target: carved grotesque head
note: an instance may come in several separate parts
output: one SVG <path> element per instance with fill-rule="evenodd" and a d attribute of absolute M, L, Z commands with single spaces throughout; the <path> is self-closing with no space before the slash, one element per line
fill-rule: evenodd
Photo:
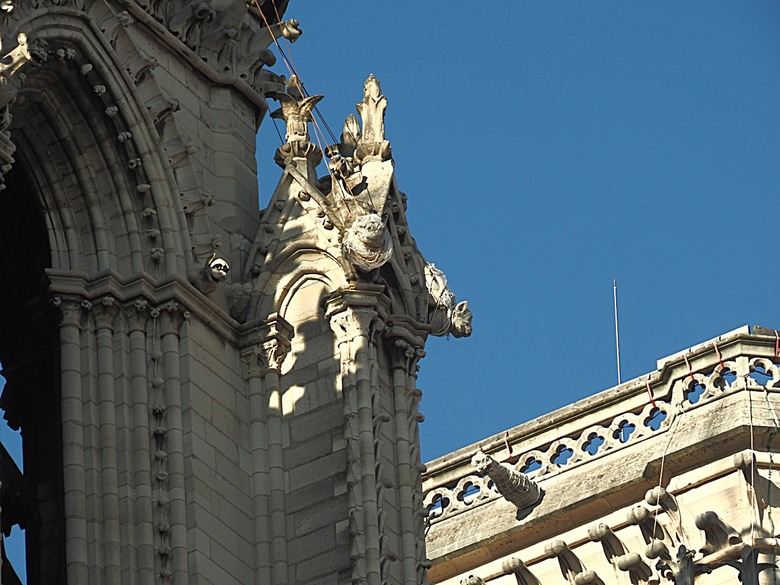
<path fill-rule="evenodd" d="M 354 265 L 366 272 L 373 270 L 383 265 L 390 257 L 392 253 L 392 239 L 380 216 L 374 212 L 356 218 L 344 234 L 343 247 L 346 258 Z"/>
<path fill-rule="evenodd" d="M 365 245 L 371 248 L 377 248 L 382 246 L 384 242 L 384 236 L 385 228 L 381 218 L 377 213 L 371 213 L 357 217 L 352 227 L 355 234 Z"/>
<path fill-rule="evenodd" d="M 478 473 L 483 474 L 487 473 L 491 468 L 494 463 L 494 461 L 491 457 L 480 450 L 472 457 L 471 463 L 472 465 Z"/>
<path fill-rule="evenodd" d="M 19 44 L 19 48 L 22 52 L 22 54 L 26 60 L 34 64 L 39 65 L 47 60 L 48 52 L 48 44 L 45 39 L 38 36 L 28 38 L 26 34 L 20 33 L 17 39 Z"/>
<path fill-rule="evenodd" d="M 456 338 L 467 337 L 472 334 L 472 313 L 469 308 L 467 301 L 464 301 L 457 303 L 452 312 L 451 322 L 452 324 L 451 334 Z"/>
<path fill-rule="evenodd" d="M 215 256 L 208 262 L 207 269 L 208 273 L 212 280 L 217 281 L 222 281 L 226 280 L 230 269 L 230 267 L 226 260 Z"/>

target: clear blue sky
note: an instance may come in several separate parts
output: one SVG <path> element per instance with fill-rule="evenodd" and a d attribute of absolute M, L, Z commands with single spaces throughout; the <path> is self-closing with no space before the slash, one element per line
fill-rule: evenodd
<path fill-rule="evenodd" d="M 654 370 L 656 359 L 747 323 L 779 328 L 776 223 L 780 213 L 780 7 L 777 1 L 578 2 L 507 0 L 486 3 L 454 1 L 392 2 L 292 0 L 287 16 L 299 19 L 304 35 L 289 50 L 309 91 L 327 96 L 318 106 L 336 134 L 359 98 L 368 73 L 377 75 L 390 102 L 385 123 L 393 148 L 399 187 L 408 194 L 411 230 L 425 256 L 444 270 L 459 299 L 468 299 L 474 313 L 474 335 L 468 339 L 431 339 L 421 366 L 423 459 L 434 458 L 614 385 L 616 379 L 612 293 L 613 277 L 619 285 L 623 380 Z M 258 137 L 261 201 L 264 206 L 280 172 L 271 159 L 280 139 L 267 119 Z"/>

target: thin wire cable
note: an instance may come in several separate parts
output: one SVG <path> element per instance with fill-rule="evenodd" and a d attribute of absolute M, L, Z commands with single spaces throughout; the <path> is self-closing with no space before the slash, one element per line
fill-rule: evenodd
<path fill-rule="evenodd" d="M 294 70 L 284 51 L 277 38 L 271 33 L 271 37 L 279 50 L 286 67 L 291 75 L 295 75 Z M 261 8 L 258 0 L 254 0 L 254 3 L 269 32 L 271 31 L 271 26 Z"/>
<path fill-rule="evenodd" d="M 750 443 L 751 459 L 751 490 L 749 490 L 750 495 L 751 519 L 751 546 L 755 546 L 755 521 L 757 513 L 756 506 L 755 482 L 756 460 L 754 446 L 754 432 L 753 419 L 752 394 L 748 386 L 748 379 L 749 375 L 745 374 L 745 385 L 747 392 L 749 412 Z"/>
<path fill-rule="evenodd" d="M 304 84 L 301 80 L 298 70 L 297 64 L 295 61 L 292 49 L 292 43 L 285 37 L 283 37 L 288 47 L 289 55 L 289 61 L 292 68 L 299 80 L 298 86 L 302 96 L 307 97 L 310 95 Z M 317 106 L 315 105 L 313 109 L 315 113 L 321 120 L 333 143 L 337 143 L 338 140 L 331 128 Z M 281 23 L 281 16 L 277 6 L 275 0 L 271 0 L 271 3 L 278 22 Z"/>
<path fill-rule="evenodd" d="M 275 118 L 271 118 L 272 122 L 280 141 L 280 144 L 284 145 L 284 140 L 279 129 Z"/>
<path fill-rule="evenodd" d="M 772 486 L 772 479 L 773 465 L 774 467 L 772 444 L 775 437 L 780 430 L 780 422 L 770 399 L 769 393 L 766 385 L 763 385 L 765 399 L 773 422 L 773 428 L 770 432 L 768 439 L 767 448 L 769 456 L 768 475 L 768 485 Z M 772 490 L 770 488 L 767 493 L 766 511 L 770 521 L 773 525 L 773 521 L 771 517 L 771 494 Z"/>
<path fill-rule="evenodd" d="M 670 426 L 669 432 L 670 432 L 669 438 L 662 454 L 659 478 L 657 487 L 662 487 L 665 458 L 671 445 L 674 435 L 679 427 L 679 423 L 685 413 L 683 409 L 682 402 L 678 403 L 678 411 Z M 652 536 L 654 539 L 658 523 L 659 504 L 656 500 L 655 505 L 656 507 L 654 512 Z"/>
<path fill-rule="evenodd" d="M 312 123 L 315 130 L 314 135 L 318 146 L 328 160 L 332 160 L 323 145 L 326 141 L 325 134 L 319 126 L 318 117 L 335 145 L 339 141 L 316 104 L 313 109 Z M 294 83 L 303 97 L 310 97 L 309 93 L 301 79 L 291 51 L 289 58 L 276 37 L 272 35 L 273 40 L 278 49 Z M 271 27 L 257 0 L 253 0 L 255 5 L 269 31 Z M 366 191 L 369 199 L 370 207 L 369 211 L 376 213 L 376 208 L 370 190 L 366 186 Z M 345 186 L 355 202 L 359 205 L 357 199 L 341 173 L 340 174 Z M 278 22 L 281 23 L 281 16 L 274 0 L 270 0 Z M 352 212 L 343 189 L 339 188 L 340 193 L 348 210 Z M 329 176 L 334 177 L 329 165 L 326 162 L 325 167 Z M 284 37 L 287 44 L 291 47 L 289 40 Z"/>

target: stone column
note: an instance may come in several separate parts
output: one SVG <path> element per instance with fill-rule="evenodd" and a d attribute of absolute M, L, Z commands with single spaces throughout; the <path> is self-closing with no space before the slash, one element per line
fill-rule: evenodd
<path fill-rule="evenodd" d="M 158 507 L 169 508 L 168 523 L 162 517 L 158 529 L 161 535 L 161 545 L 158 553 L 162 562 L 161 576 L 164 583 L 170 581 L 175 585 L 188 585 L 187 557 L 188 551 L 187 534 L 183 434 L 180 350 L 180 331 L 190 314 L 181 311 L 173 300 L 160 307 L 161 335 L 160 345 L 163 380 L 160 397 L 164 397 L 164 403 L 155 405 L 155 410 L 163 409 L 164 414 L 158 416 L 163 422 L 164 448 L 154 455 L 162 462 L 166 462 L 165 469 L 157 476 L 161 486 Z M 159 384 L 160 380 L 153 380 L 153 384 Z"/>
<path fill-rule="evenodd" d="M 255 585 L 271 584 L 280 585 L 288 582 L 287 538 L 282 433 L 282 411 L 280 381 L 280 368 L 289 350 L 293 327 L 275 313 L 265 321 L 265 330 L 259 341 L 241 355 L 249 389 L 252 474 L 253 521 L 255 536 Z"/>
<path fill-rule="evenodd" d="M 81 299 L 69 297 L 55 297 L 53 303 L 62 313 L 63 318 L 60 327 L 61 361 L 61 391 L 63 447 L 63 473 L 65 520 L 65 547 L 68 583 L 88 583 L 88 552 L 86 512 L 86 484 L 85 480 L 83 399 L 82 395 L 81 348 L 82 313 L 84 309 Z"/>
<path fill-rule="evenodd" d="M 160 360 L 162 355 L 159 349 L 150 351 L 147 346 L 147 328 L 149 321 L 148 303 L 144 300 L 140 299 L 126 309 L 129 325 L 129 374 L 131 399 L 133 455 L 132 459 L 133 473 L 132 483 L 135 488 L 135 502 L 133 507 L 135 524 L 136 565 L 138 570 L 138 585 L 154 585 L 154 522 L 152 508 L 152 489 L 150 407 L 149 376 L 147 364 L 147 354 L 155 363 Z"/>
<path fill-rule="evenodd" d="M 363 284 L 328 297 L 326 315 L 335 334 L 341 368 L 337 381 L 337 391 L 341 392 L 344 406 L 347 470 L 346 477 L 348 494 L 350 531 L 353 566 L 352 582 L 369 585 L 382 585 L 382 552 L 380 544 L 380 526 L 378 493 L 379 487 L 376 475 L 375 435 L 374 418 L 381 413 L 375 412 L 371 374 L 372 367 L 371 356 L 375 350 L 374 331 L 383 330 L 388 300 L 383 294 L 381 286 Z"/>
<path fill-rule="evenodd" d="M 401 541 L 400 554 L 403 570 L 403 584 L 408 585 L 419 585 L 425 581 L 425 554 L 422 510 L 421 473 L 423 467 L 420 461 L 417 429 L 422 417 L 417 410 L 417 404 L 421 395 L 416 386 L 416 372 L 418 360 L 425 355 L 422 349 L 423 338 L 409 327 L 394 324 L 387 336 L 391 353 L 391 372 L 393 389 L 394 421 L 396 439 L 395 450 L 397 465 L 397 485 Z"/>
<path fill-rule="evenodd" d="M 98 434 L 100 443 L 99 452 L 100 480 L 102 507 L 102 536 L 101 543 L 104 567 L 103 576 L 106 583 L 119 583 L 121 578 L 119 496 L 117 450 L 117 426 L 115 410 L 117 406 L 115 389 L 114 358 L 114 322 L 119 310 L 113 297 L 106 296 L 93 305 L 95 328 L 97 380 Z"/>

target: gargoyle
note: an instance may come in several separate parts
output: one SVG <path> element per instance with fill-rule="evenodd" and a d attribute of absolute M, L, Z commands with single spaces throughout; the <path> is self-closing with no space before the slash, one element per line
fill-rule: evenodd
<path fill-rule="evenodd" d="M 488 475 L 493 481 L 497 490 L 505 499 L 513 504 L 520 510 L 532 507 L 540 501 L 543 494 L 538 485 L 516 470 L 506 465 L 500 463 L 482 451 L 478 451 L 471 460 L 472 465 L 478 473 Z"/>

